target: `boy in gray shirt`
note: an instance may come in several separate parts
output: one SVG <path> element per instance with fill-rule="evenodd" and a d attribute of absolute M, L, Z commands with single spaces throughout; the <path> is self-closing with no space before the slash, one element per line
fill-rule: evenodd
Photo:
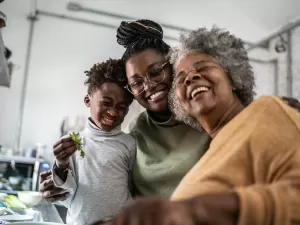
<path fill-rule="evenodd" d="M 124 65 L 121 60 L 110 60 L 99 64 L 95 64 L 86 74 L 89 78 L 84 82 L 88 87 L 88 94 L 84 99 L 85 104 L 90 110 L 91 116 L 88 121 L 86 128 L 80 135 L 83 145 L 84 157 L 77 151 L 78 147 L 70 137 L 63 138 L 54 145 L 54 149 L 55 163 L 53 167 L 53 181 L 56 186 L 67 190 L 70 194 L 66 200 L 61 203 L 68 208 L 67 224 L 78 225 L 82 225 L 89 224 L 98 220 L 104 220 L 114 217 L 127 202 L 131 200 L 132 180 L 132 168 L 134 164 L 136 151 L 135 139 L 130 135 L 122 132 L 120 127 L 126 115 L 133 100 L 133 95 L 124 88 L 127 82 Z"/>

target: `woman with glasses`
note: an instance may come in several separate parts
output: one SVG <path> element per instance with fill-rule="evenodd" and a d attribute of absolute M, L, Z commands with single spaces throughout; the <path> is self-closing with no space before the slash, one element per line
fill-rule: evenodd
<path fill-rule="evenodd" d="M 117 31 L 117 42 L 126 48 L 123 58 L 125 63 L 128 82 L 127 88 L 134 96 L 138 103 L 147 110 L 140 114 L 128 127 L 127 132 L 129 132 L 135 137 L 137 144 L 137 153 L 136 164 L 134 168 L 133 177 L 136 193 L 137 195 L 148 196 L 157 196 L 165 198 L 169 198 L 183 177 L 194 165 L 202 156 L 208 148 L 210 141 L 209 136 L 205 133 L 194 129 L 187 125 L 175 120 L 173 115 L 168 108 L 168 95 L 172 82 L 172 68 L 166 58 L 170 48 L 163 40 L 163 31 L 160 25 L 150 20 L 140 20 L 131 22 L 122 22 Z M 40 184 L 40 190 L 46 200 L 53 202 L 66 198 L 62 190 L 55 188 L 51 182 L 51 174 L 45 174 L 41 177 Z"/>
<path fill-rule="evenodd" d="M 172 193 L 183 177 L 203 155 L 209 146 L 210 138 L 205 132 L 201 132 L 190 127 L 174 119 L 173 115 L 168 107 L 168 96 L 172 83 L 172 68 L 165 56 L 169 53 L 170 48 L 163 40 L 163 31 L 160 25 L 150 20 L 140 20 L 128 22 L 123 20 L 117 31 L 117 42 L 126 48 L 123 58 L 125 64 L 128 83 L 126 87 L 134 96 L 138 103 L 147 110 L 140 114 L 135 121 L 130 124 L 127 131 L 131 133 L 136 139 L 137 145 L 137 157 L 133 174 L 133 178 L 137 194 L 144 196 L 158 196 L 166 198 L 170 197 Z"/>

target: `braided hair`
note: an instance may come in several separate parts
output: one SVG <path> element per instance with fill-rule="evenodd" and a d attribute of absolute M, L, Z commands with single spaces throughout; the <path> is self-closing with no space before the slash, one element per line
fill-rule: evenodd
<path fill-rule="evenodd" d="M 94 64 L 90 70 L 89 71 L 85 71 L 85 73 L 88 78 L 86 79 L 84 84 L 88 87 L 88 91 L 87 89 L 89 95 L 93 94 L 103 83 L 108 83 L 106 82 L 114 83 L 123 88 L 126 93 L 127 96 L 130 104 L 133 100 L 133 95 L 128 91 L 124 88 L 127 84 L 127 80 L 125 71 L 125 67 L 123 61 L 120 59 L 110 59 L 101 63 Z"/>
<path fill-rule="evenodd" d="M 149 20 L 143 19 L 129 22 L 123 20 L 117 30 L 117 35 L 116 35 L 118 43 L 126 48 L 126 50 L 122 58 L 125 63 L 130 57 L 147 49 L 154 49 L 160 54 L 164 55 L 164 56 L 168 54 L 170 46 L 163 41 L 163 31 L 161 26 L 157 23 L 153 21 Z"/>

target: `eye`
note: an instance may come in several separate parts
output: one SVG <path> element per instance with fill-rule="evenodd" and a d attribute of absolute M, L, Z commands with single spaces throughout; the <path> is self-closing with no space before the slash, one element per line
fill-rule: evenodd
<path fill-rule="evenodd" d="M 105 101 L 101 101 L 101 104 L 105 106 L 111 106 L 113 104 L 111 102 Z"/>
<path fill-rule="evenodd" d="M 127 109 L 127 105 L 122 105 L 124 104 L 120 105 L 119 104 L 118 109 L 122 111 L 126 111 Z"/>
<path fill-rule="evenodd" d="M 152 77 L 158 76 L 162 73 L 163 69 L 164 68 L 154 68 L 147 73 Z"/>
<path fill-rule="evenodd" d="M 139 86 L 143 84 L 143 79 L 141 78 L 133 80 L 132 79 L 129 83 L 130 88 L 131 87 L 135 87 Z"/>
<path fill-rule="evenodd" d="M 177 77 L 176 80 L 176 84 L 182 84 L 184 82 L 185 78 L 185 76 L 181 75 Z"/>
<path fill-rule="evenodd" d="M 207 66 L 205 67 L 202 66 L 202 67 L 195 68 L 195 70 L 197 73 L 207 71 L 210 67 Z"/>

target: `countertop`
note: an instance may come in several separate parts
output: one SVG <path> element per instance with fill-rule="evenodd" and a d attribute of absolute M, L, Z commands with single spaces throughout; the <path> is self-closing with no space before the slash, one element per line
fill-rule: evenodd
<path fill-rule="evenodd" d="M 28 215 L 33 217 L 33 222 L 51 222 L 64 224 L 55 206 L 56 205 L 51 204 L 44 200 L 40 203 L 40 204 L 32 208 L 25 209 L 23 210 L 13 210 L 14 212 L 19 214 L 22 215 Z"/>
<path fill-rule="evenodd" d="M 39 212 L 40 212 L 41 218 L 40 222 L 41 221 L 46 222 L 51 222 L 62 223 L 63 225 L 63 222 L 56 208 L 53 204 L 51 204 L 44 200 L 37 206 L 33 209 L 35 210 Z"/>

